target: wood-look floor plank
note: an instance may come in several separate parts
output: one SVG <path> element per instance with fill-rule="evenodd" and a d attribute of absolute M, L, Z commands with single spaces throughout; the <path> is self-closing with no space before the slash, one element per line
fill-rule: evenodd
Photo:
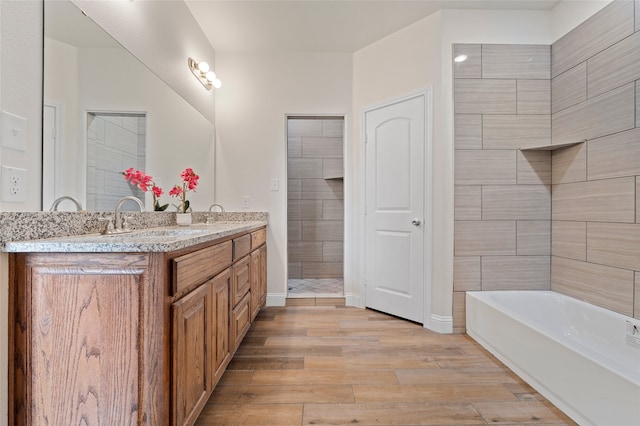
<path fill-rule="evenodd" d="M 276 404 L 262 405 L 240 404 L 207 404 L 195 424 L 197 426 L 228 425 L 228 426 L 237 425 L 272 425 L 285 426 L 302 425 L 303 404 Z"/>
<path fill-rule="evenodd" d="M 305 366 L 305 361 L 304 357 L 292 357 L 286 356 L 282 357 L 254 356 L 234 356 L 234 357 L 227 368 L 230 370 L 286 370 L 303 369 Z"/>
<path fill-rule="evenodd" d="M 362 336 L 340 337 L 301 337 L 297 336 L 291 337 L 280 336 L 276 337 L 269 337 L 264 346 L 285 346 L 290 347 L 301 346 L 305 347 L 324 346 L 342 346 L 346 347 L 351 346 L 357 346 L 369 343 L 377 343 L 379 339 L 374 336 L 360 337 Z"/>
<path fill-rule="evenodd" d="M 345 299 L 343 298 L 317 298 L 315 299 L 317 307 L 318 306 L 345 306 Z"/>
<path fill-rule="evenodd" d="M 447 402 L 451 401 L 462 402 L 487 401 L 516 401 L 517 397 L 504 386 L 487 386 L 483 384 L 448 383 L 438 383 L 436 384 L 410 385 L 386 386 L 354 385 L 353 392 L 357 403 L 410 402 Z"/>
<path fill-rule="evenodd" d="M 304 404 L 303 425 L 316 425 L 320 424 L 339 425 L 352 424 L 375 425 L 438 425 L 485 424 L 483 419 L 471 404 L 458 403 L 450 404 L 414 403 L 392 403 L 368 404 Z"/>
<path fill-rule="evenodd" d="M 437 362 L 427 356 L 407 357 L 399 357 L 392 359 L 385 356 L 376 356 L 351 358 L 349 357 L 331 357 L 309 356 L 304 358 L 304 368 L 309 369 L 321 369 L 358 370 L 365 369 L 370 370 L 381 369 L 408 368 L 439 368 Z"/>
<path fill-rule="evenodd" d="M 293 307 L 273 307 L 262 309 L 200 416 L 197 425 L 274 425 L 278 426 L 320 424 L 409 425 L 535 424 L 541 426 L 574 425 L 572 421 L 467 335 L 442 335 L 426 330 L 422 326 L 374 311 L 336 306 L 297 306 Z"/>
<path fill-rule="evenodd" d="M 320 356 L 340 356 L 342 353 L 342 347 L 338 346 L 323 346 L 305 347 L 301 346 L 297 347 L 275 346 L 245 346 L 241 345 L 236 352 L 236 356 L 295 356 L 315 355 Z"/>
<path fill-rule="evenodd" d="M 459 356 L 465 354 L 464 350 L 458 347 L 435 345 L 430 346 L 428 352 L 422 347 L 403 347 L 383 346 L 379 344 L 362 344 L 357 346 L 342 347 L 342 354 L 345 356 L 360 356 L 364 357 L 373 356 L 402 357 L 426 355 L 433 356 Z"/>
<path fill-rule="evenodd" d="M 398 379 L 392 370 L 292 370 L 270 371 L 260 370 L 262 371 L 254 371 L 250 384 L 277 385 L 291 385 L 303 383 L 308 384 L 332 384 L 336 385 L 353 384 L 398 384 Z"/>
<path fill-rule="evenodd" d="M 533 423 L 548 423 L 561 421 L 567 424 L 572 424 L 571 420 L 567 417 L 558 409 L 546 401 L 519 401 L 515 402 L 502 402 L 498 403 L 492 402 L 473 402 L 475 408 L 488 423 L 493 424 L 510 424 Z"/>
<path fill-rule="evenodd" d="M 420 335 L 423 331 L 419 329 L 400 329 L 396 328 L 382 329 L 377 329 L 370 327 L 366 329 L 339 329 L 339 323 L 338 326 L 334 329 L 311 328 L 307 329 L 306 336 L 311 337 L 325 337 L 348 336 L 380 336 L 378 337 L 387 336 L 411 336 Z"/>
<path fill-rule="evenodd" d="M 250 380 L 253 375 L 253 370 L 236 370 L 236 371 L 227 369 L 217 385 L 244 385 L 249 384 Z"/>
<path fill-rule="evenodd" d="M 506 373 L 497 365 L 492 368 L 468 369 L 400 369 L 394 370 L 401 384 L 443 383 L 472 383 L 491 384 L 514 383 L 517 379 Z"/>
<path fill-rule="evenodd" d="M 486 356 L 468 355 L 459 356 L 455 355 L 453 356 L 435 356 L 434 360 L 440 368 L 447 369 L 472 368 L 495 368 L 496 366 L 495 361 Z"/>
<path fill-rule="evenodd" d="M 233 386 L 225 387 L 222 392 L 214 393 L 210 402 L 214 404 L 268 404 L 315 403 L 319 404 L 334 403 L 354 403 L 354 397 L 353 390 L 351 385 L 290 385 L 278 386 L 276 393 L 272 385 L 245 385 L 243 386 Z"/>

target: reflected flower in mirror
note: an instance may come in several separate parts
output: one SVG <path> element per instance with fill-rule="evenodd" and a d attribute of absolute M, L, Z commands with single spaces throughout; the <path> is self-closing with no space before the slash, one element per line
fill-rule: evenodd
<path fill-rule="evenodd" d="M 164 193 L 161 187 L 155 185 L 152 177 L 143 171 L 137 170 L 132 167 L 121 173 L 131 185 L 136 186 L 144 192 L 152 191 L 154 207 L 154 211 L 163 211 L 168 208 L 168 204 L 160 205 L 159 201 L 159 197 Z"/>

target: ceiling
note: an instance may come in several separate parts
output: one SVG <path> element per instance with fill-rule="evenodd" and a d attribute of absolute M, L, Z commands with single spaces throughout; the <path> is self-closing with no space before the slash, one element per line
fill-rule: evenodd
<path fill-rule="evenodd" d="M 260 1 L 184 0 L 215 50 L 221 52 L 354 52 L 441 9 L 543 10 L 552 10 L 560 0 L 469 0 L 465 1 L 451 0 L 416 0 L 412 1 L 396 0 L 318 0 Z"/>

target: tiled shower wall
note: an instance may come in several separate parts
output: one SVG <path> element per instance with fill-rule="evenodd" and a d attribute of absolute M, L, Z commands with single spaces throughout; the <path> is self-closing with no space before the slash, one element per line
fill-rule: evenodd
<path fill-rule="evenodd" d="M 465 290 L 550 289 L 550 272 L 551 164 L 549 151 L 520 151 L 519 148 L 549 145 L 551 141 L 550 94 L 550 47 L 543 45 L 496 45 L 464 44 L 454 46 L 454 57 L 465 53 L 467 61 L 454 64 L 455 218 L 454 297 L 454 332 L 463 332 L 465 323 L 464 308 Z"/>
<path fill-rule="evenodd" d="M 145 146 L 146 116 L 138 114 L 89 114 L 87 137 L 87 209 L 94 211 L 109 211 L 114 209 L 119 199 L 125 196 L 136 196 L 144 202 L 144 193 L 138 188 L 128 184 L 120 172 L 132 167 L 143 171 L 145 167 Z M 137 208 L 132 203 L 128 203 L 123 206 L 124 210 Z"/>
<path fill-rule="evenodd" d="M 333 119 L 324 117 L 316 119 L 288 118 L 288 129 L 288 275 L 289 279 L 312 278 L 343 278 L 344 208 L 343 173 L 343 143 L 344 121 L 342 117 Z"/>
<path fill-rule="evenodd" d="M 630 316 L 640 317 L 640 2 L 629 1 L 614 1 L 600 12 L 552 45 L 552 137 L 554 145 L 588 139 L 586 143 L 552 152 L 552 248 L 551 289 Z"/>
<path fill-rule="evenodd" d="M 631 316 L 640 316 L 640 2 L 617 0 L 552 45 L 550 62 L 541 63 L 544 46 L 484 45 L 454 45 L 454 57 L 465 52 L 467 61 L 454 65 L 455 135 L 455 237 L 454 277 L 454 331 L 464 331 L 464 290 L 552 289 Z M 538 146 L 576 143 L 586 139 L 587 143 L 546 151 L 516 149 Z"/>

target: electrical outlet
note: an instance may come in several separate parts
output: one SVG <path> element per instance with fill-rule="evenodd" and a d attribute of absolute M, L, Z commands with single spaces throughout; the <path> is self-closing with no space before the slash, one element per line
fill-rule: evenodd
<path fill-rule="evenodd" d="M 279 191 L 279 180 L 277 179 L 271 179 L 271 191 Z"/>
<path fill-rule="evenodd" d="M 250 197 L 248 196 L 243 196 L 242 199 L 242 209 L 249 209 L 250 207 Z"/>
<path fill-rule="evenodd" d="M 26 202 L 27 169 L 23 169 L 6 166 L 2 166 L 2 201 L 7 202 Z"/>

